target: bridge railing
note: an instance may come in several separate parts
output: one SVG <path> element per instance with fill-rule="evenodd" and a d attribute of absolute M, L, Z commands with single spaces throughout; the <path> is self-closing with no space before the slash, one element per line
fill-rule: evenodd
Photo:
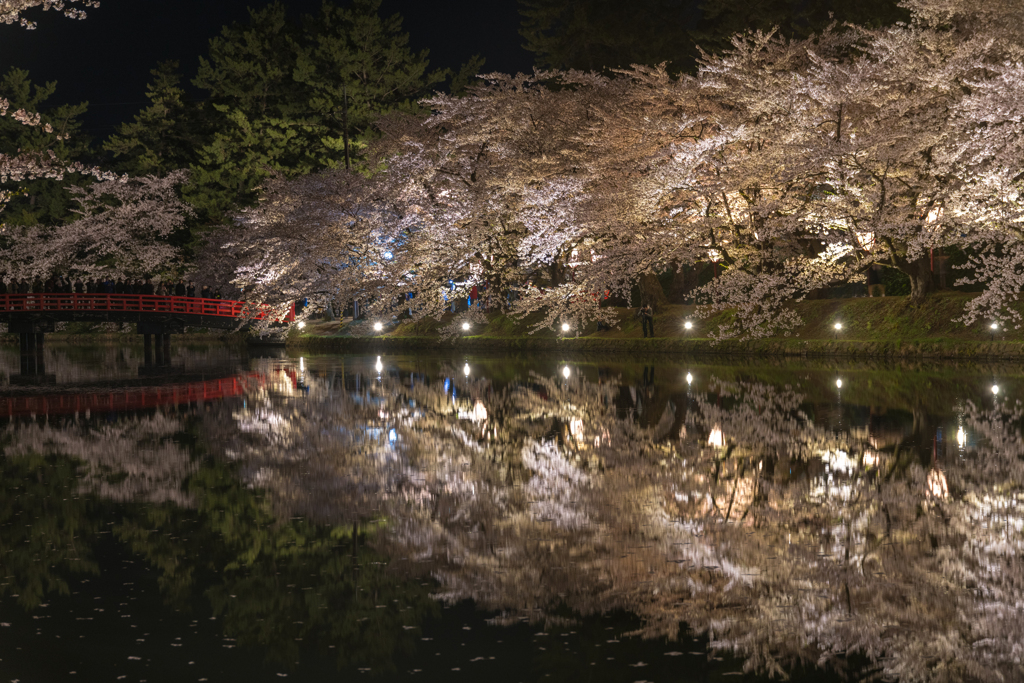
<path fill-rule="evenodd" d="M 268 305 L 229 300 L 170 296 L 126 294 L 104 294 L 31 293 L 27 294 L 0 294 L 0 312 L 16 313 L 38 313 L 70 311 L 137 312 L 198 315 L 231 318 L 245 317 L 257 320 L 262 320 L 273 314 L 273 309 Z M 284 317 L 286 321 L 294 320 L 294 304 Z"/>
<path fill-rule="evenodd" d="M 97 412 L 120 412 L 140 410 L 166 405 L 175 405 L 198 402 L 215 401 L 242 395 L 253 381 L 263 382 L 263 377 L 251 374 L 247 376 L 239 376 L 181 384 L 121 390 L 114 392 L 74 393 L 52 395 L 0 396 L 0 418 L 11 417 Z"/>

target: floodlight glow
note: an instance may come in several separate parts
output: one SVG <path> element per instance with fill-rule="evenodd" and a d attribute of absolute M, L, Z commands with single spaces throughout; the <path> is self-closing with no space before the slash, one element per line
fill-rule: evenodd
<path fill-rule="evenodd" d="M 298 322 L 298 327 L 301 331 L 302 328 L 303 330 L 306 325 L 307 324 L 303 321 L 299 321 L 301 322 Z"/>
<path fill-rule="evenodd" d="M 466 363 L 463 368 L 463 372 L 465 376 L 469 376 L 471 371 L 470 366 Z"/>
<path fill-rule="evenodd" d="M 991 329 L 993 330 L 997 330 L 999 326 L 998 327 L 998 323 L 993 322 L 990 326 Z"/>
<path fill-rule="evenodd" d="M 836 322 L 834 325 L 834 329 L 838 331 L 842 329 L 842 323 L 840 322 Z"/>
<path fill-rule="evenodd" d="M 687 330 L 691 330 L 694 324 L 690 321 L 686 321 L 684 324 L 684 328 Z"/>
<path fill-rule="evenodd" d="M 843 383 L 841 379 L 837 379 L 836 382 L 837 389 L 838 388 L 842 388 Z"/>
<path fill-rule="evenodd" d="M 464 322 L 463 324 L 462 322 L 462 329 L 463 331 L 467 331 L 470 329 L 470 325 L 468 322 Z"/>
<path fill-rule="evenodd" d="M 562 370 L 563 377 L 564 376 L 567 380 L 570 376 L 571 372 L 569 367 L 568 366 L 564 366 Z"/>
<path fill-rule="evenodd" d="M 383 328 L 383 324 L 381 322 L 378 322 L 374 323 L 373 328 L 376 331 L 382 331 Z"/>
<path fill-rule="evenodd" d="M 688 385 L 692 384 L 693 378 L 692 374 L 688 372 L 685 378 Z"/>
<path fill-rule="evenodd" d="M 571 329 L 569 323 L 564 323 L 560 326 L 563 332 L 567 332 Z"/>

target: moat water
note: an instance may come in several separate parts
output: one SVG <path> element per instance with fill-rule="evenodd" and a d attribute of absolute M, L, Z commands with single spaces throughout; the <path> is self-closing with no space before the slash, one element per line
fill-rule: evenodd
<path fill-rule="evenodd" d="M 0 681 L 303 681 L 348 680 L 657 682 L 732 680 L 1024 680 L 1024 548 L 1023 370 L 1013 366 L 820 362 L 790 360 L 524 356 L 247 354 L 221 347 L 176 348 L 160 365 L 146 364 L 137 348 L 52 346 L 30 368 L 8 347 L 0 355 Z"/>

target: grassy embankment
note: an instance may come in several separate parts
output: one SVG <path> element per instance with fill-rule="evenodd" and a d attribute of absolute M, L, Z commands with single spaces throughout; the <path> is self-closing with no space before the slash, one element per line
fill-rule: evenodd
<path fill-rule="evenodd" d="M 547 329 L 531 334 L 532 319 L 520 321 L 498 314 L 489 314 L 487 326 L 478 326 L 454 341 L 441 341 L 436 331 L 449 320 L 388 323 L 383 333 L 373 333 L 371 321 L 310 322 L 300 335 L 295 329 L 288 344 L 323 350 L 369 348 L 429 348 L 433 347 L 518 350 L 552 350 L 582 352 L 664 352 L 706 354 L 891 357 L 972 358 L 1024 358 L 1024 330 L 1000 330 L 992 335 L 987 319 L 968 327 L 953 321 L 973 295 L 951 292 L 933 295 L 920 307 L 911 306 L 907 297 L 832 299 L 800 302 L 792 305 L 805 322 L 789 336 L 748 341 L 714 342 L 706 335 L 733 314 L 724 311 L 706 320 L 695 319 L 693 305 L 669 305 L 655 316 L 656 338 L 643 340 L 640 323 L 632 309 L 619 309 L 619 328 L 597 332 L 595 324 L 569 337 Z M 694 330 L 686 332 L 682 324 L 688 317 L 694 321 Z M 843 330 L 837 334 L 833 325 L 841 321 Z"/>

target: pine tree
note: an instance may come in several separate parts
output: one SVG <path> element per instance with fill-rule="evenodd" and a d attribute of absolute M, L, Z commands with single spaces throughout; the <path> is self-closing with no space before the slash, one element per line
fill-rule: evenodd
<path fill-rule="evenodd" d="M 187 168 L 196 161 L 195 150 L 202 142 L 204 125 L 202 109 L 199 105 L 188 100 L 182 85 L 177 61 L 165 61 L 152 70 L 153 80 L 147 87 L 146 95 L 151 104 L 136 115 L 133 122 L 120 124 L 117 133 L 104 142 L 104 149 L 115 157 L 117 171 L 132 175 L 165 174 L 178 169 Z"/>
<path fill-rule="evenodd" d="M 638 2 L 624 3 L 613 0 L 520 0 L 521 28 L 520 33 L 526 40 L 524 47 L 535 54 L 537 65 L 546 68 L 598 71 L 615 68 L 627 68 L 633 64 L 655 64 L 669 61 L 674 71 L 691 69 L 695 55 L 688 31 L 695 27 L 698 17 L 696 0 L 642 0 Z"/>
<path fill-rule="evenodd" d="M 0 80 L 0 100 L 7 99 L 11 109 L 40 113 L 40 126 L 26 126 L 11 117 L 0 117 L 0 156 L 16 156 L 20 153 L 53 153 L 59 162 L 73 162 L 87 158 L 89 139 L 81 133 L 82 125 L 80 119 L 86 112 L 88 103 L 47 107 L 47 103 L 56 92 L 57 83 L 33 84 L 28 71 L 12 67 Z M 13 225 L 53 224 L 68 218 L 72 207 L 71 195 L 63 188 L 67 184 L 86 182 L 77 174 L 74 179 L 41 178 L 25 182 L 0 184 L 0 189 L 12 189 L 14 196 L 4 209 L 4 222 Z"/>
<path fill-rule="evenodd" d="M 254 204 L 260 186 L 273 172 L 289 178 L 336 166 L 361 167 L 362 150 L 373 135 L 373 123 L 389 111 L 422 112 L 416 101 L 444 82 L 450 73 L 446 70 L 428 72 L 427 51 L 415 53 L 409 48 L 407 34 L 401 32 L 401 16 L 380 17 L 380 0 L 359 0 L 349 9 L 325 3 L 318 14 L 292 21 L 281 2 L 250 12 L 250 22 L 227 27 L 211 42 L 209 55 L 201 59 L 194 85 L 210 93 L 201 119 L 194 124 L 201 138 L 192 161 L 192 180 L 184 193 L 206 223 L 220 223 L 237 208 Z M 477 70 L 482 62 L 475 59 L 466 68 Z M 469 80 L 463 72 L 459 82 Z"/>

